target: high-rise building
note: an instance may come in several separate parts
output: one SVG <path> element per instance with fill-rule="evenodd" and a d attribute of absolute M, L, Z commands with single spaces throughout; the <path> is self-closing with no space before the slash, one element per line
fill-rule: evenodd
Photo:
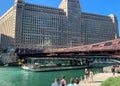
<path fill-rule="evenodd" d="M 112 14 L 108 16 L 99 15 L 95 14 L 87 13 L 81 11 L 81 7 L 79 1 L 80 0 L 62 0 L 61 5 L 60 3 L 59 8 L 56 8 L 38 5 L 27 3 L 26 4 L 24 0 L 15 0 L 14 4 L 4 15 L 0 17 L 0 35 L 1 47 L 4 49 L 11 47 L 18 48 L 38 48 L 42 49 L 47 48 L 56 48 L 67 47 L 76 46 L 80 45 L 94 43 L 109 40 L 114 39 L 118 37 L 118 25 L 117 18 L 116 16 Z"/>

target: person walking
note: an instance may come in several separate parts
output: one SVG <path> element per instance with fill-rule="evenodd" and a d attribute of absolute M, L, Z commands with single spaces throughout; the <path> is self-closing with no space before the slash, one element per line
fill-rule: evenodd
<path fill-rule="evenodd" d="M 85 74 L 84 78 L 85 82 L 88 82 L 88 78 L 89 74 L 87 67 L 85 70 Z"/>
<path fill-rule="evenodd" d="M 50 85 L 53 86 L 60 86 L 58 83 L 59 79 L 57 78 L 55 78 L 54 82 Z"/>
<path fill-rule="evenodd" d="M 60 86 L 66 86 L 66 82 L 65 77 L 63 74 L 61 81 L 60 82 Z"/>
<path fill-rule="evenodd" d="M 113 68 L 112 66 L 111 70 L 113 74 L 113 77 L 115 77 L 115 66 L 113 64 Z"/>
<path fill-rule="evenodd" d="M 93 82 L 93 72 L 94 71 L 90 70 L 89 75 L 90 79 L 90 83 Z"/>
<path fill-rule="evenodd" d="M 66 85 L 69 86 L 74 86 L 74 79 L 72 78 L 70 78 L 70 83 Z"/>

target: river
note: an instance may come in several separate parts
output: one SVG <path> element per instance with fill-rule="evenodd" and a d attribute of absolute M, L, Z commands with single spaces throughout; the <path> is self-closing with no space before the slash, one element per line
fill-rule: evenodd
<path fill-rule="evenodd" d="M 60 79 L 61 79 L 61 76 L 64 75 L 66 76 L 67 85 L 69 82 L 69 80 L 71 77 L 81 79 L 79 78 L 84 76 L 84 69 L 71 70 L 59 71 L 43 72 L 36 72 L 26 71 L 22 69 L 19 67 L 0 67 L 0 86 L 51 86 L 51 84 L 54 80 L 55 76 L 56 77 Z M 102 68 L 93 68 L 92 71 L 93 69 L 94 73 L 102 72 Z"/>

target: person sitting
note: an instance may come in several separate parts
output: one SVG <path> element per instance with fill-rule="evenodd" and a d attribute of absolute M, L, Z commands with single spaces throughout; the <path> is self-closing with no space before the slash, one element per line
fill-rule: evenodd
<path fill-rule="evenodd" d="M 58 81 L 60 79 L 56 78 L 55 78 L 54 82 L 50 85 L 53 86 L 59 86 Z"/>
<path fill-rule="evenodd" d="M 72 78 L 71 77 L 70 82 L 67 86 L 74 86 L 74 79 Z"/>
<path fill-rule="evenodd" d="M 77 79 L 76 78 L 74 85 L 75 86 L 81 86 L 79 84 L 79 80 Z"/>
<path fill-rule="evenodd" d="M 60 82 L 60 86 L 66 86 L 66 82 L 65 77 L 63 74 L 61 81 Z"/>

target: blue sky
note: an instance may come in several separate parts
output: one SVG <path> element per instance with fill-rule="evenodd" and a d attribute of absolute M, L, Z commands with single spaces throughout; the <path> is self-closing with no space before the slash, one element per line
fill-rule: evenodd
<path fill-rule="evenodd" d="M 120 0 L 80 0 L 81 8 L 82 6 L 82 11 L 85 12 L 97 14 L 104 15 L 108 15 L 112 13 L 116 15 L 118 19 L 119 27 L 119 34 L 120 32 Z M 25 0 L 26 2 L 35 4 L 48 6 L 51 7 L 55 7 L 57 8 L 62 0 Z M 0 0 L 0 16 L 4 13 L 14 4 L 14 0 Z"/>

